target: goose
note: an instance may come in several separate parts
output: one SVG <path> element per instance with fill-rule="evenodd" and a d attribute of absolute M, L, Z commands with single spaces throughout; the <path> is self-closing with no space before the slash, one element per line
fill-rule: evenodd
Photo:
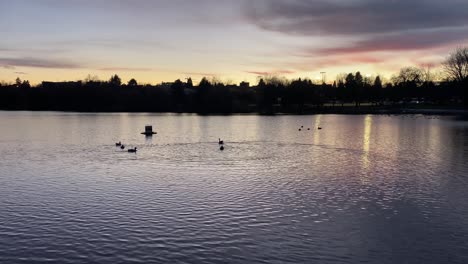
<path fill-rule="evenodd" d="M 128 152 L 132 153 L 136 153 L 137 151 L 137 147 L 134 147 L 134 149 L 128 149 Z"/>
<path fill-rule="evenodd" d="M 219 138 L 218 141 L 219 145 L 223 145 L 224 143 L 224 141 Z"/>
<path fill-rule="evenodd" d="M 222 145 L 221 144 L 220 150 L 223 151 L 224 150 L 224 146 Z"/>
<path fill-rule="evenodd" d="M 123 144 L 119 141 L 120 142 L 114 144 L 117 146 L 117 147 L 122 145 Z"/>
<path fill-rule="evenodd" d="M 122 150 L 125 149 L 125 147 L 122 143 L 120 147 Z"/>

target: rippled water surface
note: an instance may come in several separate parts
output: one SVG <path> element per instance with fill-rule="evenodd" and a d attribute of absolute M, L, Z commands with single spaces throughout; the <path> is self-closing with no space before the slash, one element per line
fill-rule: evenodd
<path fill-rule="evenodd" d="M 0 112 L 0 263 L 468 263 L 468 123 L 450 117 L 392 116 L 215 116 L 139 114 L 85 114 L 42 112 Z M 140 135 L 146 124 L 152 124 L 158 133 L 150 139 Z M 135 155 L 114 147 L 116 141 L 121 141 L 128 147 L 139 147 Z M 217 141 L 220 136 L 224 140 L 226 149 L 220 152 Z M 302 124 L 305 130 L 297 131 Z"/>

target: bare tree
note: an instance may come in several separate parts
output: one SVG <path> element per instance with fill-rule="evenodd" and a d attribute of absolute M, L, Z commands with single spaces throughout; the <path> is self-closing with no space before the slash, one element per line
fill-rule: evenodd
<path fill-rule="evenodd" d="M 430 64 L 423 64 L 425 65 L 421 65 L 420 69 L 422 73 L 422 79 L 423 83 L 429 83 L 434 81 L 435 74 L 433 74 L 432 70 L 433 66 Z"/>
<path fill-rule="evenodd" d="M 265 76 L 264 76 L 260 79 L 263 79 L 266 84 L 278 87 L 279 86 L 285 86 L 289 84 L 289 81 L 284 77 L 279 76 L 275 75 L 267 75 Z"/>
<path fill-rule="evenodd" d="M 94 75 L 88 74 L 85 79 L 85 81 L 84 79 L 85 83 L 92 82 L 99 82 L 99 77 L 96 75 Z"/>
<path fill-rule="evenodd" d="M 346 73 L 340 73 L 336 76 L 336 80 L 339 85 L 341 83 L 344 84 L 346 80 L 346 77 L 349 75 Z"/>
<path fill-rule="evenodd" d="M 401 69 L 398 75 L 392 77 L 392 81 L 397 85 L 398 84 L 407 84 L 412 83 L 418 86 L 423 82 L 424 74 L 424 72 L 420 69 L 416 67 L 405 67 Z"/>
<path fill-rule="evenodd" d="M 447 59 L 443 62 L 443 66 L 447 75 L 448 75 L 449 79 L 461 82 L 468 79 L 468 47 L 459 47 L 449 55 Z"/>

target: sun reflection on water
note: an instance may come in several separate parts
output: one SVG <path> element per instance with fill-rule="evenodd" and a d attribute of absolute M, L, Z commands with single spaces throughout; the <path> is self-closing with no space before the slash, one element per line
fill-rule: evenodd
<path fill-rule="evenodd" d="M 363 144 L 363 155 L 362 157 L 363 161 L 363 165 L 365 169 L 368 169 L 370 161 L 369 160 L 369 153 L 370 145 L 371 131 L 372 121 L 372 117 L 371 115 L 367 115 L 364 121 L 364 125 Z"/>
<path fill-rule="evenodd" d="M 317 130 L 321 125 L 321 121 L 322 115 L 317 115 L 315 120 L 314 129 Z M 314 133 L 314 143 L 315 145 L 319 144 L 320 140 L 320 132 L 319 134 L 316 130 Z"/>

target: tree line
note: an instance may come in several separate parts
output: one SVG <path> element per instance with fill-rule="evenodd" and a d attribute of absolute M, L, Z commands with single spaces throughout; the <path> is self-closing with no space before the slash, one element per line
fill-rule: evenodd
<path fill-rule="evenodd" d="M 384 83 L 379 75 L 373 79 L 358 72 L 338 75 L 333 84 L 315 83 L 308 79 L 300 79 L 288 80 L 274 76 L 259 78 L 258 83 L 252 86 L 244 82 L 238 85 L 231 85 L 215 80 L 204 78 L 195 86 L 190 77 L 185 81 L 177 80 L 173 82 L 154 85 L 147 84 L 141 85 L 134 78 L 123 84 L 119 75 L 114 75 L 106 82 L 90 76 L 83 81 L 65 82 L 44 82 L 32 87 L 28 81 L 17 78 L 14 84 L 0 83 L 0 110 L 42 110 L 65 111 L 100 112 L 183 112 L 206 114 L 213 113 L 258 113 L 269 114 L 280 113 L 350 112 L 369 111 L 383 109 L 408 107 L 408 105 L 421 105 L 439 107 L 466 107 L 465 91 L 468 86 L 468 48 L 457 48 L 443 63 L 446 75 L 445 80 L 436 82 L 431 76 L 430 71 L 414 67 L 404 67 L 388 82 Z"/>

